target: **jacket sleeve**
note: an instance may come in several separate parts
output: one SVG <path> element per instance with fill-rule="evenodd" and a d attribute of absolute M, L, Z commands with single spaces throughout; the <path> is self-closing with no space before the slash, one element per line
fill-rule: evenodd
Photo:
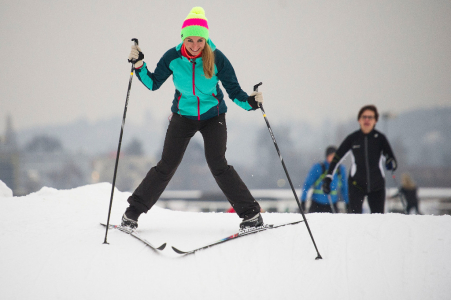
<path fill-rule="evenodd" d="M 353 134 L 351 134 L 344 140 L 337 150 L 332 161 L 329 166 L 328 172 L 327 173 L 327 177 L 330 177 L 332 180 L 334 174 L 340 163 L 346 156 L 351 149 L 352 147 L 353 138 Z"/>
<path fill-rule="evenodd" d="M 147 64 L 144 62 L 143 66 L 139 69 L 135 69 L 135 73 L 138 78 L 148 89 L 153 91 L 159 89 L 162 85 L 173 72 L 169 67 L 170 62 L 176 57 L 176 52 L 175 47 L 166 52 L 163 56 L 158 63 L 156 68 L 154 72 L 150 72 L 147 68 Z"/>
<path fill-rule="evenodd" d="M 388 140 L 385 135 L 382 135 L 383 139 L 382 140 L 382 154 L 385 156 L 386 160 L 392 159 L 396 161 L 397 162 L 391 147 L 388 141 Z"/>
<path fill-rule="evenodd" d="M 227 93 L 230 99 L 236 104 L 246 110 L 253 110 L 248 101 L 248 95 L 241 88 L 232 65 L 225 55 L 217 48 L 215 51 L 215 62 L 217 69 L 217 73 L 216 75 L 221 82 Z"/>
<path fill-rule="evenodd" d="M 322 169 L 320 165 L 321 164 L 317 164 L 313 165 L 309 172 L 309 173 L 304 183 L 302 190 L 301 201 L 304 202 L 306 201 L 308 191 L 310 188 L 321 175 L 322 173 Z"/>
<path fill-rule="evenodd" d="M 341 190 L 340 192 L 345 203 L 347 204 L 349 203 L 348 188 L 348 181 L 346 175 L 346 170 L 345 166 L 341 165 L 340 165 L 341 183 Z"/>

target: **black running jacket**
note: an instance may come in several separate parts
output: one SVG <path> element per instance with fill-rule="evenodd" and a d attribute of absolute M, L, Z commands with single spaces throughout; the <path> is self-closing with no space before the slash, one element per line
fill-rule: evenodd
<path fill-rule="evenodd" d="M 373 129 L 370 133 L 365 134 L 360 130 L 356 131 L 348 136 L 346 138 L 338 148 L 328 170 L 328 177 L 332 177 L 342 160 L 350 153 L 352 157 L 352 165 L 349 172 L 348 184 L 363 190 L 365 194 L 385 188 L 385 176 L 384 171 L 385 161 L 390 159 L 396 160 L 387 138 L 377 130 Z"/>

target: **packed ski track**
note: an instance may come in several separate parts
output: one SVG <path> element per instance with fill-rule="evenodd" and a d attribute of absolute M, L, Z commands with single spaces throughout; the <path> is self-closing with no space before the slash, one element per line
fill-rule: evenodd
<path fill-rule="evenodd" d="M 249 299 L 449 299 L 451 291 L 451 216 L 444 216 L 387 214 L 383 215 L 307 214 L 308 222 L 323 260 L 315 260 L 316 253 L 304 222 L 254 234 L 184 256 L 173 252 L 171 245 L 183 250 L 191 250 L 226 237 L 237 232 L 240 220 L 235 214 L 180 212 L 155 207 L 147 214 L 140 216 L 137 234 L 154 245 L 168 244 L 163 251 L 153 250 L 137 239 L 119 230 L 109 229 L 107 238 L 108 244 L 104 244 L 105 228 L 100 223 L 106 223 L 111 190 L 111 184 L 101 183 L 68 190 L 58 190 L 47 188 L 23 197 L 0 196 L 0 223 L 2 230 L 0 234 L 0 299 Z M 127 204 L 126 199 L 131 194 L 116 189 L 110 223 L 118 224 Z M 299 214 L 263 213 L 264 222 L 273 224 L 303 220 Z"/>

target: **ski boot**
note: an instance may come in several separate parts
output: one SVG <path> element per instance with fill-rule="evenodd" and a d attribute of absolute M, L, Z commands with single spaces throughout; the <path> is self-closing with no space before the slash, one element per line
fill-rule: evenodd
<path fill-rule="evenodd" d="M 129 206 L 126 210 L 122 217 L 122 219 L 121 226 L 132 231 L 134 231 L 138 226 L 138 219 L 141 213 L 142 212 L 137 211 L 133 206 Z"/>
<path fill-rule="evenodd" d="M 255 214 L 257 215 L 249 216 L 245 217 L 241 223 L 240 224 L 240 230 L 245 230 L 254 229 L 258 227 L 260 227 L 264 225 L 262 217 L 260 213 Z"/>

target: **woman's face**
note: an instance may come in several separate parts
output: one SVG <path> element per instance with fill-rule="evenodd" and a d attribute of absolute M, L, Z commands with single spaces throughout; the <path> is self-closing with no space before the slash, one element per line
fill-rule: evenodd
<path fill-rule="evenodd" d="M 376 123 L 375 114 L 372 110 L 365 110 L 361 115 L 358 121 L 360 125 L 362 132 L 366 134 L 372 131 Z"/>
<path fill-rule="evenodd" d="M 184 40 L 184 44 L 186 48 L 190 53 L 191 55 L 196 56 L 201 53 L 205 46 L 206 41 L 203 37 L 195 36 L 189 36 Z"/>

